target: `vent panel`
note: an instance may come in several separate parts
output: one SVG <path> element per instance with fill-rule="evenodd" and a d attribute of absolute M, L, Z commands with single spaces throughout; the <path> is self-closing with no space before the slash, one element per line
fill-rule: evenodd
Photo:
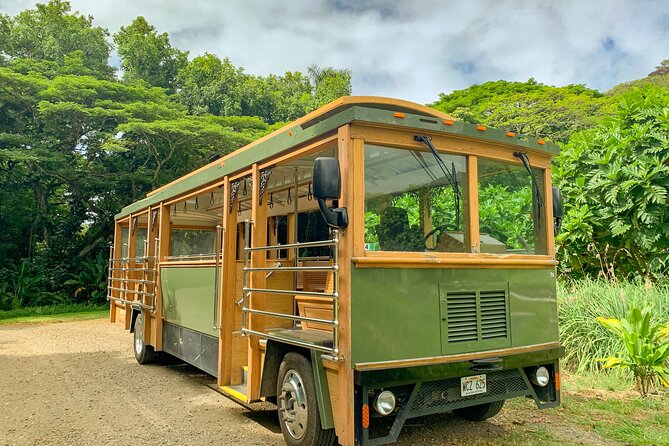
<path fill-rule="evenodd" d="M 448 342 L 463 342 L 476 341 L 478 337 L 477 321 L 478 317 L 477 312 L 477 301 L 475 292 L 468 292 L 464 293 L 447 293 L 447 308 Z"/>
<path fill-rule="evenodd" d="M 446 292 L 446 315 L 448 342 L 452 343 L 477 341 L 508 338 L 508 298 L 505 290 L 499 290 L 485 291 L 474 290 L 470 291 Z"/>

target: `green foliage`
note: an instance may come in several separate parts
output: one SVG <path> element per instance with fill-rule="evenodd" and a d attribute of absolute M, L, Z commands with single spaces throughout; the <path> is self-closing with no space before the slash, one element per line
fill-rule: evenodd
<path fill-rule="evenodd" d="M 117 46 L 118 53 L 121 58 L 121 65 L 124 72 L 123 77 L 126 82 L 144 81 L 153 86 L 164 88 L 171 92 L 175 90 L 178 72 L 187 65 L 187 53 L 172 47 L 167 33 L 158 34 L 156 28 L 149 24 L 144 17 L 138 16 L 129 26 L 123 27 L 114 36 L 114 41 Z"/>
<path fill-rule="evenodd" d="M 531 79 L 524 83 L 520 82 L 496 81 L 474 86 L 448 94 L 441 94 L 440 99 L 431 106 L 464 121 L 483 124 L 498 128 L 536 137 L 547 137 L 558 142 L 566 142 L 574 132 L 589 128 L 599 122 L 601 118 L 610 114 L 612 99 L 595 90 L 588 89 L 581 85 L 570 85 L 562 87 L 546 86 Z"/>
<path fill-rule="evenodd" d="M 669 315 L 669 287 L 665 284 L 657 284 L 653 285 L 639 281 L 608 281 L 585 278 L 576 281 L 568 280 L 558 280 L 558 311 L 561 343 L 565 346 L 564 364 L 568 368 L 579 373 L 599 371 L 601 365 L 596 359 L 608 356 L 612 352 L 622 351 L 625 347 L 621 339 L 605 329 L 601 324 L 597 323 L 596 318 L 602 315 L 622 319 L 628 314 L 632 305 L 639 307 L 646 305 L 652 305 L 657 315 Z"/>
<path fill-rule="evenodd" d="M 602 359 L 604 368 L 612 368 L 617 367 L 626 368 L 632 371 L 637 383 L 637 388 L 643 397 L 654 387 L 657 378 L 664 386 L 669 388 L 669 323 L 662 325 L 651 320 L 652 315 L 651 306 L 644 306 L 642 310 L 632 304 L 628 317 L 623 319 L 599 317 L 596 320 L 609 331 L 618 337 L 623 342 L 625 349 L 616 356 Z"/>
<path fill-rule="evenodd" d="M 50 61 L 61 65 L 69 58 L 78 58 L 88 71 L 102 77 L 109 78 L 113 70 L 107 65 L 111 47 L 106 40 L 109 34 L 104 28 L 92 26 L 92 16 L 84 16 L 77 12 L 71 13 L 70 3 L 62 0 L 51 0 L 45 4 L 37 4 L 34 9 L 25 10 L 12 19 L 5 17 L 0 19 L 0 52 L 10 59 L 23 58 L 38 61 Z"/>
<path fill-rule="evenodd" d="M 595 273 L 599 272 L 658 277 L 669 268 L 669 211 L 667 205 L 667 193 L 669 186 L 669 166 L 665 163 L 669 155 L 669 92 L 653 85 L 640 90 L 633 90 L 621 97 L 615 115 L 593 129 L 574 135 L 556 160 L 553 171 L 556 183 L 561 188 L 565 201 L 566 216 L 562 232 L 557 239 L 560 254 L 568 270 L 580 273 Z"/>
<path fill-rule="evenodd" d="M 75 285 L 74 298 L 75 302 L 88 302 L 96 304 L 101 304 L 106 302 L 107 288 L 107 273 L 108 263 L 102 251 L 98 253 L 94 258 L 85 258 L 80 260 L 77 273 L 71 274 L 72 278 L 64 283 L 67 285 Z"/>
<path fill-rule="evenodd" d="M 32 320 L 46 320 L 53 319 L 52 316 L 73 315 L 73 319 L 86 314 L 94 315 L 94 317 L 103 317 L 108 313 L 109 309 L 108 304 L 100 305 L 93 305 L 89 303 L 79 304 L 71 304 L 59 304 L 43 306 L 20 308 L 9 310 L 0 310 L 0 323 L 23 322 L 28 322 Z"/>
<path fill-rule="evenodd" d="M 351 92 L 350 72 L 327 67 L 321 68 L 314 65 L 309 67 L 308 77 L 299 72 L 288 72 L 283 75 L 255 76 L 245 74 L 242 68 L 235 67 L 228 59 L 221 60 L 210 53 L 194 58 L 178 75 L 179 91 L 176 95 L 176 99 L 188 108 L 189 113 L 198 115 L 208 113 L 221 116 L 239 115 L 260 117 L 267 123 L 285 122 L 294 120 L 315 109 Z"/>
<path fill-rule="evenodd" d="M 177 94 L 178 101 L 186 106 L 191 114 L 199 115 L 207 113 L 220 116 L 240 115 L 242 111 L 242 85 L 246 80 L 246 76 L 241 68 L 235 67 L 227 58 L 222 61 L 215 55 L 205 53 L 203 56 L 196 57 L 178 73 L 178 82 L 180 90 Z"/>

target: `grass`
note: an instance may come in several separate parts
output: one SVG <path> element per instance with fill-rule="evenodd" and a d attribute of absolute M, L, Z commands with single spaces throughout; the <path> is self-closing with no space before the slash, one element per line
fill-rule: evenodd
<path fill-rule="evenodd" d="M 576 377 L 573 387 L 576 391 L 567 391 L 560 410 L 566 418 L 586 429 L 590 429 L 602 437 L 626 444 L 637 445 L 669 445 L 669 395 L 665 394 L 650 396 L 645 398 L 641 397 L 629 387 L 628 381 L 609 375 L 601 374 L 590 378 L 596 385 L 586 390 L 581 377 Z M 617 379 L 621 383 L 616 391 L 612 392 L 608 390 Z M 568 384 L 567 389 L 573 386 Z"/>
<path fill-rule="evenodd" d="M 0 324 L 24 322 L 57 322 L 67 320 L 78 320 L 95 319 L 104 317 L 109 313 L 109 308 L 107 304 L 101 305 L 79 304 L 59 304 L 57 305 L 38 307 L 30 307 L 4 311 L 0 311 Z"/>
<path fill-rule="evenodd" d="M 585 373 L 566 376 L 563 380 L 562 404 L 559 408 L 538 412 L 531 401 L 522 399 L 510 400 L 504 409 L 513 420 L 507 430 L 508 435 L 493 444 L 517 446 L 524 445 L 559 445 L 563 446 L 584 444 L 601 445 L 617 444 L 630 445 L 669 445 L 669 394 L 657 395 L 644 398 L 631 388 L 630 381 L 618 375 L 605 373 Z"/>
<path fill-rule="evenodd" d="M 669 287 L 665 285 L 649 285 L 629 281 L 609 282 L 598 280 L 585 279 L 577 281 L 558 281 L 558 306 L 560 329 L 560 339 L 566 350 L 566 355 L 563 361 L 573 370 L 578 372 L 595 371 L 599 368 L 597 358 L 604 358 L 615 354 L 623 349 L 622 343 L 617 337 L 606 330 L 594 319 L 598 316 L 620 318 L 627 317 L 632 302 L 641 308 L 646 304 L 651 305 L 657 318 L 665 323 L 669 322 Z"/>

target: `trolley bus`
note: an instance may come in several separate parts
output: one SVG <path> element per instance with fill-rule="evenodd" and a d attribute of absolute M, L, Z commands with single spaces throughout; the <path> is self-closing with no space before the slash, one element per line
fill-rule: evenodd
<path fill-rule="evenodd" d="M 450 411 L 469 420 L 480 421 L 496 415 L 508 398 L 530 397 L 541 410 L 560 404 L 559 359 L 563 352 L 558 337 L 554 236 L 562 217 L 561 197 L 551 183 L 551 159 L 559 150 L 549 142 L 459 121 L 433 109 L 402 100 L 374 97 L 343 97 L 232 153 L 155 190 L 116 214 L 114 242 L 110 252 L 108 287 L 111 321 L 134 333 L 134 353 L 140 365 L 152 361 L 158 351 L 173 355 L 215 377 L 220 391 L 247 406 L 260 401 L 275 403 L 285 442 L 290 445 L 381 445 L 396 441 L 407 419 Z"/>

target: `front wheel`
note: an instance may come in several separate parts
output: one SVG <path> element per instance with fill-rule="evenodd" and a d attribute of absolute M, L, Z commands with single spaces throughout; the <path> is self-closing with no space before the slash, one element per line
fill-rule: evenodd
<path fill-rule="evenodd" d="M 280 425 L 286 443 L 291 446 L 330 446 L 334 443 L 335 437 L 334 429 L 322 429 L 316 393 L 313 371 L 310 361 L 300 354 L 291 352 L 284 357 L 279 369 L 277 384 L 277 406 Z"/>
<path fill-rule="evenodd" d="M 452 412 L 459 417 L 472 421 L 477 421 L 475 422 L 483 421 L 496 415 L 502 410 L 505 400 L 493 402 L 457 409 Z"/>
<path fill-rule="evenodd" d="M 153 362 L 155 359 L 155 352 L 153 347 L 145 344 L 144 339 L 144 315 L 140 312 L 137 316 L 134 323 L 134 351 L 136 359 L 139 364 L 147 364 Z"/>

